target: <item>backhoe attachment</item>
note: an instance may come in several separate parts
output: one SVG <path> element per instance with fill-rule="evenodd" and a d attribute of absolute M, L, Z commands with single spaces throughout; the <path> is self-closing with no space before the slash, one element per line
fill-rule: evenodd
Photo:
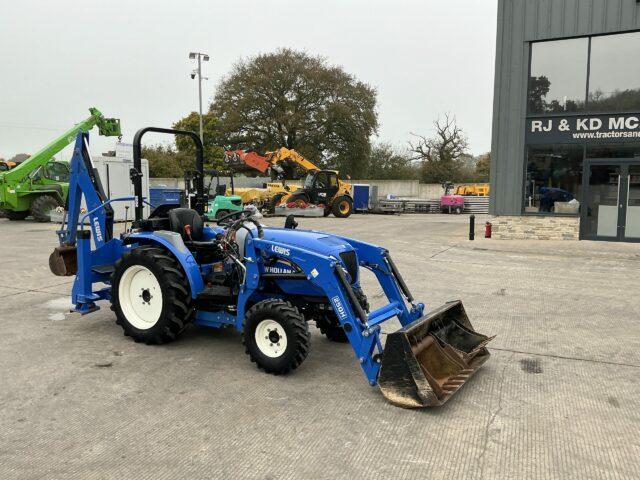
<path fill-rule="evenodd" d="M 49 266 L 52 273 L 57 276 L 72 276 L 77 274 L 77 247 L 74 245 L 62 245 L 55 248 L 49 258 Z"/>

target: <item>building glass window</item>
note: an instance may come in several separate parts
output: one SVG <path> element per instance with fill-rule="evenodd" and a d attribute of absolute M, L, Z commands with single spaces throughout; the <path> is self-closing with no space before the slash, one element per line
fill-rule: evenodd
<path fill-rule="evenodd" d="M 601 36 L 591 38 L 591 52 L 588 103 L 588 110 L 595 112 L 640 111 L 640 48 L 640 32 L 633 33 Z"/>
<path fill-rule="evenodd" d="M 633 158 L 638 157 L 640 160 L 640 144 L 636 143 L 630 144 L 622 144 L 600 145 L 588 145 L 586 148 L 586 158 L 599 158 L 603 159 L 616 158 Z"/>
<path fill-rule="evenodd" d="M 529 147 L 526 172 L 525 192 L 525 213 L 566 214 L 578 214 L 581 189 L 582 169 L 584 150 L 582 145 L 538 145 Z"/>
<path fill-rule="evenodd" d="M 588 47 L 589 38 L 577 38 L 564 40 L 540 42 L 531 44 L 531 59 L 528 96 L 528 109 L 530 114 L 540 114 L 584 111 L 587 77 Z"/>

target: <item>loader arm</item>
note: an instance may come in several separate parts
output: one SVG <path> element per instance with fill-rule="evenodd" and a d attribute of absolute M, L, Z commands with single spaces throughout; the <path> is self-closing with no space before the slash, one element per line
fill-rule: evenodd
<path fill-rule="evenodd" d="M 260 155 L 254 151 L 236 150 L 225 152 L 224 161 L 237 171 L 245 171 L 249 172 L 255 170 L 259 171 L 261 173 L 266 173 L 270 165 L 267 157 Z"/>
<path fill-rule="evenodd" d="M 450 302 L 426 315 L 423 303 L 415 301 L 387 250 L 381 247 L 344 237 L 337 237 L 356 252 L 358 264 L 374 273 L 386 297 L 387 303 L 372 311 L 364 312 L 353 290 L 359 283 L 346 272 L 346 264 L 337 259 L 342 255 L 324 254 L 305 246 L 303 241 L 295 245 L 285 241 L 253 238 L 247 248 L 248 255 L 253 260 L 247 263 L 247 284 L 238 305 L 238 315 L 244 315 L 243 302 L 260 290 L 260 259 L 276 256 L 294 263 L 304 272 L 299 281 L 311 283 L 315 289 L 323 291 L 344 332 L 367 379 L 372 386 L 378 385 L 386 398 L 396 405 L 408 408 L 442 405 L 470 378 L 489 357 L 486 345 L 492 338 L 475 332 L 460 301 Z M 402 328 L 395 332 L 388 332 L 384 347 L 381 339 L 383 323 L 398 318 Z"/>
<path fill-rule="evenodd" d="M 380 323 L 395 316 L 401 318 L 403 324 L 408 324 L 422 315 L 423 304 L 416 304 L 408 308 L 398 289 L 392 287 L 393 278 L 387 273 L 388 284 L 385 289 L 391 298 L 389 304 L 368 314 L 364 312 L 357 301 L 351 284 L 346 277 L 342 263 L 336 259 L 304 247 L 271 240 L 254 238 L 247 245 L 246 256 L 254 260 L 276 257 L 293 262 L 303 271 L 306 278 L 316 289 L 324 293 L 344 330 L 353 349 L 357 360 L 371 385 L 376 385 L 380 368 L 379 357 L 383 351 L 380 335 Z M 261 273 L 258 260 L 246 262 L 247 273 L 246 282 L 238 300 L 238 319 L 244 318 L 244 305 L 255 292 L 259 292 Z M 382 262 L 384 250 L 369 244 L 361 243 L 357 252 L 367 258 Z"/>
<path fill-rule="evenodd" d="M 320 168 L 308 160 L 296 151 L 285 147 L 282 147 L 277 150 L 271 152 L 267 152 L 267 160 L 272 167 L 273 167 L 284 161 L 293 163 L 301 168 L 305 171 L 320 170 Z"/>

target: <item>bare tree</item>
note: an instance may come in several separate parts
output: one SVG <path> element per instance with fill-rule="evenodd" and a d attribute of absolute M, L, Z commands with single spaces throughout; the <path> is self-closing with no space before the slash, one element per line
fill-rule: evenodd
<path fill-rule="evenodd" d="M 413 155 L 412 160 L 421 161 L 421 180 L 428 183 L 438 183 L 446 181 L 456 181 L 461 169 L 461 157 L 467 153 L 468 141 L 462 129 L 457 126 L 455 117 L 446 114 L 444 120 L 438 119 L 434 122 L 435 135 L 431 137 L 411 133 L 417 140 L 408 144 Z"/>

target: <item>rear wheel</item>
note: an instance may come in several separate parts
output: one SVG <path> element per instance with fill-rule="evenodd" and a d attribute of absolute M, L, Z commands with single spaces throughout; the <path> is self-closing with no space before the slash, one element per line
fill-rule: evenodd
<path fill-rule="evenodd" d="M 111 296 L 112 308 L 116 315 L 116 323 L 122 327 L 125 335 L 130 336 L 136 341 L 152 344 L 161 344 L 174 340 L 183 331 L 186 324 L 190 322 L 194 311 L 192 306 L 189 284 L 180 264 L 176 259 L 163 249 L 149 246 L 143 246 L 127 252 L 116 264 L 112 280 Z"/>
<path fill-rule="evenodd" d="M 7 218 L 11 221 L 18 221 L 26 219 L 29 214 L 29 211 L 19 211 L 3 210 L 4 213 Z"/>
<path fill-rule="evenodd" d="M 60 206 L 60 202 L 55 197 L 48 195 L 41 195 L 34 199 L 31 204 L 30 211 L 31 209 L 31 214 L 37 222 L 51 222 L 51 214 L 56 208 Z"/>
<path fill-rule="evenodd" d="M 273 374 L 283 374 L 295 369 L 304 361 L 308 354 L 310 346 L 310 336 L 307 322 L 299 310 L 288 302 L 278 299 L 272 299 L 259 302 L 250 308 L 246 313 L 244 326 L 243 341 L 250 359 L 266 372 Z"/>
<path fill-rule="evenodd" d="M 461 214 L 463 211 L 463 207 L 460 206 L 456 206 L 454 210 L 455 214 Z"/>
<path fill-rule="evenodd" d="M 352 214 L 353 210 L 353 202 L 351 198 L 347 196 L 340 196 L 333 201 L 332 207 L 332 211 L 335 217 L 342 218 L 347 218 Z"/>

